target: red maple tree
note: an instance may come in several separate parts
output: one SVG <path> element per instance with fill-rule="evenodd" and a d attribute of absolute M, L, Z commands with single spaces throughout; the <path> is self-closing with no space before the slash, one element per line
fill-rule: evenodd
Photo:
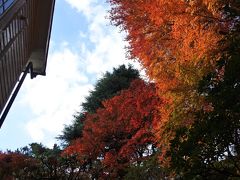
<path fill-rule="evenodd" d="M 110 178 L 123 177 L 125 168 L 134 163 L 140 163 L 147 157 L 152 155 L 156 147 L 156 142 L 154 138 L 154 123 L 161 118 L 157 108 L 161 103 L 161 101 L 157 95 L 155 86 L 151 83 L 147 83 L 142 80 L 134 80 L 129 89 L 121 91 L 121 93 L 109 100 L 103 101 L 104 108 L 99 108 L 95 114 L 88 114 L 86 119 L 82 138 L 75 141 L 65 150 L 65 154 L 71 154 L 78 153 L 81 163 L 91 162 L 98 159 L 101 163 L 101 177 Z"/>

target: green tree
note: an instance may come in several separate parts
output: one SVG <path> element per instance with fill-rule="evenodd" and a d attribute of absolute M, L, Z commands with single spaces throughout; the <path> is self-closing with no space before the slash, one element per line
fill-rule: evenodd
<path fill-rule="evenodd" d="M 22 180 L 27 179 L 49 179 L 53 180 L 64 179 L 68 180 L 77 179 L 86 179 L 86 176 L 84 168 L 78 161 L 76 156 L 72 155 L 73 156 L 66 156 L 62 155 L 62 151 L 60 147 L 56 145 L 53 146 L 53 148 L 48 148 L 38 143 L 33 143 L 28 146 L 19 149 L 14 152 L 10 151 L 0 153 L 0 179 L 18 179 Z"/>
<path fill-rule="evenodd" d="M 82 137 L 82 131 L 84 126 L 85 114 L 81 112 L 73 116 L 74 118 L 72 124 L 68 125 L 65 125 L 64 130 L 63 128 L 62 134 L 57 137 L 62 143 L 62 144 L 64 147 L 68 145 L 71 141 L 80 137 Z"/>
<path fill-rule="evenodd" d="M 91 91 L 89 96 L 87 97 L 86 98 L 86 102 L 82 103 L 83 111 L 86 112 L 91 113 L 95 113 L 96 111 L 99 107 L 103 107 L 102 102 L 104 100 L 109 99 L 114 96 L 118 94 L 121 90 L 126 89 L 129 87 L 133 79 L 135 79 L 139 78 L 139 72 L 131 66 L 126 67 L 125 65 L 122 65 L 117 68 L 113 68 L 113 72 L 112 73 L 108 72 L 105 73 L 102 78 L 98 80 L 93 91 Z"/>
<path fill-rule="evenodd" d="M 175 139 L 172 141 L 170 155 L 172 159 L 172 168 L 184 179 L 240 179 L 240 123 L 239 119 L 240 115 L 240 78 L 239 74 L 240 66 L 240 43 L 239 26 L 238 22 L 235 22 L 235 27 L 225 40 L 229 44 L 218 63 L 218 67 L 215 72 L 209 74 L 200 82 L 199 91 L 205 97 L 209 105 L 196 113 L 196 121 L 190 129 L 186 128 L 181 128 L 177 130 Z"/>
<path fill-rule="evenodd" d="M 168 172 L 161 167 L 158 161 L 157 153 L 153 153 L 153 155 L 152 156 L 147 158 L 140 164 L 131 164 L 127 170 L 126 169 L 127 173 L 124 177 L 125 180 L 150 180 L 165 179 L 169 176 Z"/>
<path fill-rule="evenodd" d="M 139 78 L 139 72 L 130 65 L 127 67 L 124 65 L 122 65 L 117 68 L 114 68 L 112 73 L 108 72 L 105 73 L 102 78 L 98 80 L 95 86 L 95 87 L 86 98 L 86 102 L 82 103 L 82 108 L 83 110 L 74 116 L 74 119 L 72 124 L 65 126 L 65 127 L 61 135 L 58 136 L 58 140 L 59 138 L 63 143 L 63 144 L 67 145 L 73 140 L 78 138 L 82 136 L 82 130 L 84 126 L 85 114 L 88 113 L 95 113 L 98 108 L 103 107 L 102 102 L 103 101 L 112 97 L 118 94 L 121 90 L 126 89 L 129 87 L 132 80 Z"/>

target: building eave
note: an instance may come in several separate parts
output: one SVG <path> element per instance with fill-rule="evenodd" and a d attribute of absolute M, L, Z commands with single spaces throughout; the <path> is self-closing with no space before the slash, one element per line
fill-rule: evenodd
<path fill-rule="evenodd" d="M 46 75 L 46 69 L 48 54 L 50 41 L 52 25 L 53 20 L 53 16 L 55 4 L 55 0 L 49 0 L 45 1 L 39 0 L 35 0 L 37 1 L 36 6 L 38 7 L 33 10 L 35 10 L 34 15 L 35 21 L 33 28 L 32 49 L 31 55 L 30 56 L 29 61 L 33 63 L 33 72 L 35 76 L 38 75 Z"/>

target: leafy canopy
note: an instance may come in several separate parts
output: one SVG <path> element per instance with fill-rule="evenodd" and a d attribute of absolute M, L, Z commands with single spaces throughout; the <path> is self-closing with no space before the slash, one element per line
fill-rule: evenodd
<path fill-rule="evenodd" d="M 132 80 L 139 78 L 139 72 L 130 65 L 127 67 L 124 65 L 122 65 L 117 68 L 114 68 L 112 73 L 108 72 L 105 73 L 102 78 L 98 80 L 95 86 L 95 87 L 86 98 L 86 102 L 82 103 L 82 111 L 75 115 L 74 118 L 73 123 L 65 127 L 61 135 L 57 138 L 64 142 L 64 144 L 68 144 L 73 140 L 77 138 L 82 137 L 82 130 L 84 126 L 85 114 L 88 113 L 95 113 L 97 109 L 103 107 L 102 102 L 103 101 L 112 97 L 118 94 L 121 90 L 126 89 L 128 88 Z"/>

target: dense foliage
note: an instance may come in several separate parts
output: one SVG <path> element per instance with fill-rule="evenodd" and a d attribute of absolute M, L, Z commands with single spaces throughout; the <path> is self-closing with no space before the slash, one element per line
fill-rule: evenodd
<path fill-rule="evenodd" d="M 228 179 L 233 177 L 238 178 L 240 177 L 239 169 L 240 169 L 239 157 L 240 149 L 240 118 L 240 77 L 239 73 L 240 67 L 240 53 L 239 34 L 232 39 L 230 47 L 226 51 L 232 55 L 229 57 L 223 57 L 218 63 L 218 71 L 224 71 L 224 76 L 223 73 L 220 77 L 218 72 L 211 73 L 204 77 L 199 86 L 199 91 L 206 96 L 206 100 L 211 103 L 211 108 L 207 111 L 203 109 L 203 110 L 196 112 L 196 117 L 197 121 L 194 123 L 192 128 L 181 128 L 177 130 L 176 137 L 172 142 L 171 155 L 173 160 L 172 165 L 173 168 L 185 177 L 193 177 L 197 176 L 202 178 L 221 179 Z M 188 138 L 184 140 L 183 139 L 187 134 Z"/>
<path fill-rule="evenodd" d="M 126 67 L 125 65 L 122 65 L 117 68 L 114 68 L 112 73 L 108 72 L 105 73 L 102 78 L 99 79 L 96 84 L 94 89 L 90 92 L 89 96 L 86 97 L 86 101 L 81 104 L 82 110 L 74 116 L 74 120 L 73 123 L 65 127 L 62 134 L 57 138 L 64 142 L 64 144 L 68 144 L 73 140 L 82 136 L 82 130 L 84 126 L 85 114 L 86 113 L 95 113 L 98 108 L 103 107 L 102 102 L 103 101 L 112 97 L 118 94 L 120 90 L 126 89 L 128 88 L 132 80 L 139 78 L 139 72 L 131 66 Z"/>
<path fill-rule="evenodd" d="M 110 99 L 103 102 L 103 108 L 99 108 L 96 113 L 86 115 L 85 125 L 83 131 L 83 136 L 72 143 L 65 151 L 65 155 L 78 155 L 79 160 L 88 167 L 88 172 L 92 177 L 99 178 L 123 178 L 127 172 L 127 168 L 131 165 L 135 165 L 138 166 L 155 154 L 157 150 L 154 138 L 154 132 L 153 125 L 156 120 L 159 119 L 159 113 L 156 108 L 160 105 L 161 101 L 156 94 L 154 84 L 145 82 L 139 79 L 132 82 L 129 88 L 120 92 L 120 94 Z"/>
<path fill-rule="evenodd" d="M 65 128 L 63 132 L 58 138 L 66 144 L 61 148 L 55 145 L 52 150 L 40 144 L 34 143 L 15 152 L 0 152 L 0 178 L 39 179 L 43 178 L 58 179 L 168 179 L 240 179 L 240 173 L 240 14 L 240 0 L 108 0 L 111 5 L 110 18 L 112 23 L 127 32 L 128 50 L 129 57 L 140 62 L 146 70 L 151 82 L 147 82 L 141 79 L 137 70 L 130 67 L 120 66 L 111 73 L 107 72 L 97 83 L 94 89 L 82 104 L 82 111 L 75 115 L 73 123 Z"/>
<path fill-rule="evenodd" d="M 155 81 L 158 93 L 163 102 L 159 108 L 161 115 L 157 127 L 156 140 L 161 153 L 159 159 L 162 165 L 170 168 L 177 177 L 185 179 L 223 179 L 239 177 L 239 117 L 239 79 L 240 43 L 239 39 L 240 1 L 236 0 L 174 0 L 170 1 L 162 0 L 130 0 L 109 0 L 112 6 L 110 18 L 115 26 L 119 26 L 128 33 L 127 39 L 130 44 L 128 50 L 131 58 L 137 58 L 147 70 L 149 77 Z"/>
<path fill-rule="evenodd" d="M 69 179 L 85 178 L 82 176 L 80 171 L 75 170 L 79 168 L 79 164 L 75 156 L 67 157 L 61 156 L 62 151 L 59 146 L 55 145 L 52 149 L 45 147 L 41 144 L 35 143 L 30 144 L 30 145 L 17 150 L 15 152 L 9 151 L 0 153 L 0 179 L 6 180 L 9 179 L 18 179 L 22 180 L 29 179 L 51 179 L 55 180 L 62 179 Z"/>

